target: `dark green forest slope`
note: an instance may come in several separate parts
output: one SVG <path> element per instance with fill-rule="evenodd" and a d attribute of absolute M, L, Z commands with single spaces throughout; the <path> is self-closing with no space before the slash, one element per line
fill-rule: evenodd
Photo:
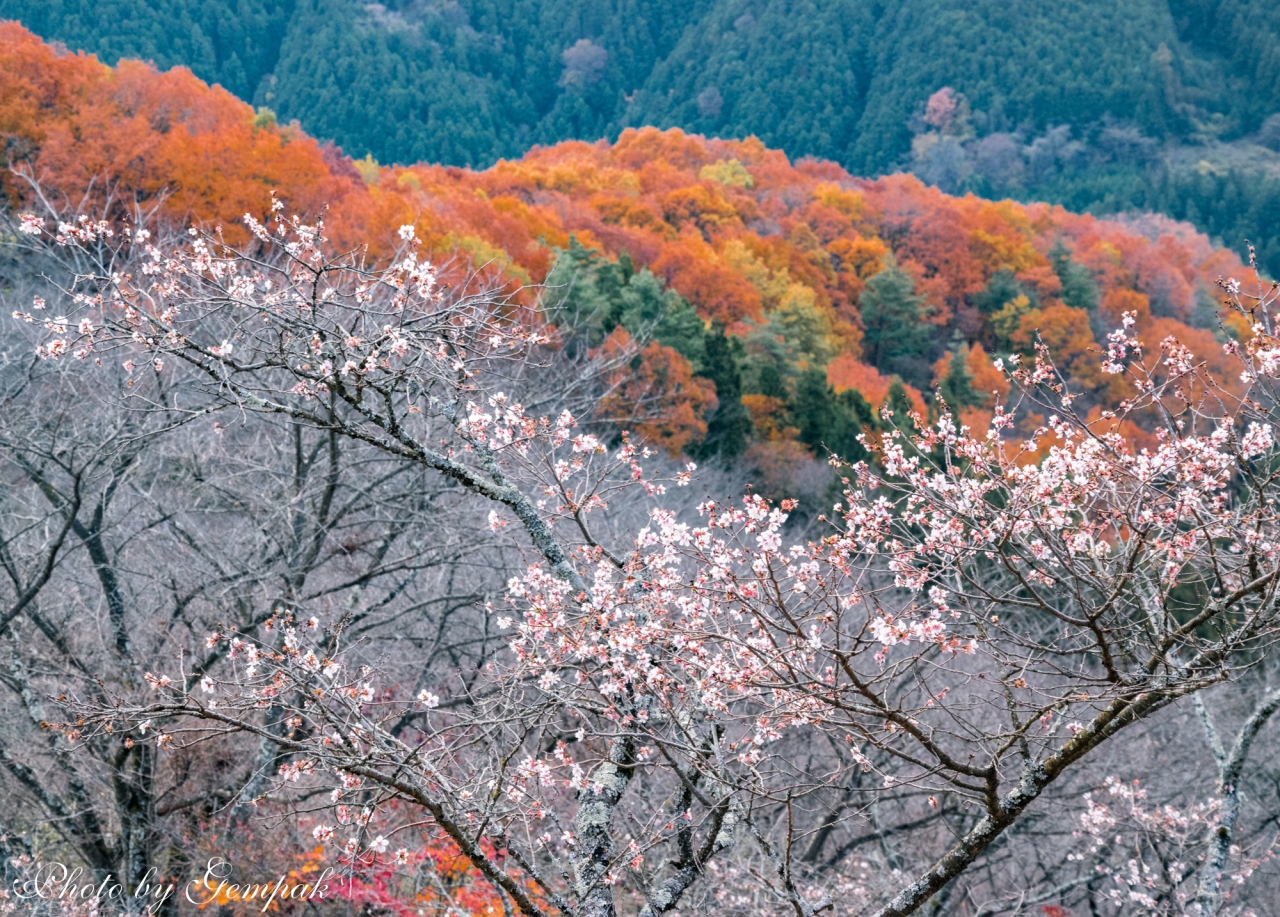
<path fill-rule="evenodd" d="M 354 154 L 385 162 L 432 161 L 483 166 L 543 142 L 614 135 L 628 124 L 658 124 L 726 137 L 753 134 L 790 155 L 831 158 L 862 175 L 908 168 L 949 191 L 1053 200 L 1099 213 L 1133 207 L 1157 209 L 1191 220 L 1236 248 L 1252 237 L 1273 275 L 1280 270 L 1280 83 L 1280 3 L 1266 0 L 769 0 L 193 0 L 0 0 L 0 18 L 19 19 L 36 33 L 113 62 L 123 56 L 149 58 L 162 68 L 180 64 Z M 927 116 L 928 99 L 946 86 L 955 109 L 941 121 Z"/>

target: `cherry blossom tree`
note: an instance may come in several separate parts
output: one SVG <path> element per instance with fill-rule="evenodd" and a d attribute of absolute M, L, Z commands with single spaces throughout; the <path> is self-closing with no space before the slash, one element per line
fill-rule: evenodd
<path fill-rule="evenodd" d="M 148 695 L 72 699 L 65 730 L 121 735 L 171 750 L 246 734 L 278 749 L 275 787 L 297 792 L 317 840 L 334 845 L 351 870 L 386 857 L 407 858 L 420 838 L 448 838 L 505 903 L 526 916 L 674 913 L 710 873 L 762 889 L 749 907 L 808 916 L 837 906 L 888 917 L 921 912 L 966 876 L 1053 791 L 1154 720 L 1268 661 L 1277 632 L 1276 399 L 1280 347 L 1271 324 L 1276 288 L 1249 294 L 1224 281 L 1225 306 L 1249 317 L 1252 337 L 1225 345 L 1241 377 L 1216 379 L 1173 337 L 1148 346 L 1132 334 L 1132 316 L 1109 338 L 1103 371 L 1126 378 L 1133 396 L 1090 420 L 1040 344 L 1034 361 L 998 363 L 1016 393 L 981 436 L 948 415 L 904 418 L 878 444 L 877 465 L 853 465 L 845 495 L 804 538 L 787 528 L 790 502 L 708 500 L 682 515 L 667 488 L 690 483 L 692 468 L 666 480 L 647 471 L 645 449 L 512 391 L 598 398 L 600 373 L 567 373 L 535 302 L 460 278 L 446 290 L 441 272 L 415 254 L 411 227 L 391 267 L 324 253 L 323 228 L 277 215 L 269 227 L 246 217 L 258 245 L 240 252 L 197 233 L 183 246 L 162 249 L 136 230 L 89 223 L 59 226 L 54 245 L 100 246 L 110 233 L 142 251 L 138 270 L 78 276 L 66 289 L 70 317 L 42 320 L 41 359 L 120 361 L 164 375 L 183 363 L 206 380 L 183 411 L 270 415 L 363 445 L 451 481 L 488 508 L 491 528 L 521 530 L 531 563 L 483 613 L 506 638 L 479 668 L 408 686 L 384 670 L 341 620 L 311 627 L 305 601 L 278 605 L 266 621 L 220 627 L 206 638 L 218 664 L 159 664 L 144 673 Z M 1190 915 L 1223 912 L 1222 878 L 1233 857 L 1230 786 L 1275 706 L 1269 694 L 1248 718 L 1229 753 L 1206 715 L 1226 799 L 1191 812 L 1149 814 L 1135 790 L 1118 789 L 1132 820 L 1149 833 L 1168 823 L 1208 825 L 1209 851 L 1161 895 Z M 848 859 L 864 821 L 890 866 L 897 860 L 873 800 L 891 795 L 908 824 L 941 826 L 925 844 L 933 865 L 899 881 Z M 605 536 L 608 509 L 630 498 L 649 502 L 648 522 L 631 540 Z M 1156 900 L 1140 867 L 1128 874 L 1135 907 Z M 1128 423 L 1152 431 L 1158 446 L 1140 450 L 1121 432 Z M 1089 801 L 1086 824 L 1110 827 L 1111 804 Z M 1014 436 L 1015 417 L 1047 417 L 1027 441 Z"/>
<path fill-rule="evenodd" d="M 226 625 L 250 628 L 270 619 L 276 608 L 306 603 L 310 614 L 337 621 L 368 646 L 414 646 L 413 660 L 397 673 L 410 681 L 441 665 L 475 665 L 495 643 L 473 611 L 501 586 L 509 560 L 502 542 L 449 482 L 422 474 L 367 444 L 269 415 L 250 415 L 240 423 L 220 423 L 187 399 L 201 395 L 195 371 L 172 365 L 168 372 L 35 357 L 21 313 L 0 351 L 0 601 L 0 689 L 6 698 L 0 722 L 0 782 L 19 804 L 0 816 L 0 835 L 7 858 L 46 854 L 76 861 L 98 881 L 110 874 L 134 888 L 153 867 L 176 877 L 193 866 L 204 836 L 243 832 L 253 811 L 245 805 L 269 790 L 261 775 L 275 772 L 278 749 L 271 741 L 231 743 L 193 755 L 163 753 L 123 736 L 49 733 L 66 696 L 106 698 L 141 687 L 144 662 L 185 651 L 203 666 L 215 665 L 222 650 L 204 645 L 209 630 Z M 55 245 L 26 253 L 5 298 L 52 323 L 67 304 L 38 274 L 83 274 L 124 265 L 130 254 L 99 246 Z"/>

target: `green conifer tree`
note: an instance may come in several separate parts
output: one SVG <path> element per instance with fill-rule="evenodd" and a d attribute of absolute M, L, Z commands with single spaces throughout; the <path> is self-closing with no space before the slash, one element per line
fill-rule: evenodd
<path fill-rule="evenodd" d="M 728 460 L 739 455 L 744 451 L 753 427 L 750 417 L 741 399 L 742 393 L 741 373 L 739 367 L 743 347 L 739 341 L 726 335 L 723 325 L 716 323 L 707 332 L 704 342 L 704 376 L 715 384 L 718 406 L 708 420 L 707 436 L 694 455 L 702 460 L 718 454 Z"/>
<path fill-rule="evenodd" d="M 980 406 L 984 399 L 972 386 L 973 377 L 967 366 L 968 347 L 963 339 L 958 336 L 953 340 L 947 365 L 947 374 L 938 387 L 938 394 L 942 402 L 954 413 L 966 408 Z"/>
<path fill-rule="evenodd" d="M 931 331 L 922 314 L 923 297 L 914 295 L 912 278 L 894 264 L 869 279 L 859 301 L 864 330 L 864 358 L 879 370 L 888 374 L 898 374 L 917 382 L 923 381 L 928 371 L 926 357 L 931 338 Z"/>
<path fill-rule="evenodd" d="M 1088 268 L 1072 260 L 1070 250 L 1060 238 L 1048 253 L 1050 262 L 1062 285 L 1061 299 L 1065 304 L 1074 308 L 1093 310 L 1098 306 L 1098 289 L 1092 273 Z"/>

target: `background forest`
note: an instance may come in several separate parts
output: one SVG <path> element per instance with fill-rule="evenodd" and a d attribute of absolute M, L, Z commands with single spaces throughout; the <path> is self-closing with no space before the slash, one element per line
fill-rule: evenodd
<path fill-rule="evenodd" d="M 634 0 L 523 2 L 512 0 L 389 0 L 385 3 L 329 0 L 0 0 L 0 18 L 17 19 L 42 37 L 97 54 L 110 65 L 122 57 L 150 59 L 163 69 L 179 65 L 358 157 L 386 163 L 434 162 L 482 167 L 564 139 L 614 139 L 625 126 L 653 125 L 724 137 L 754 136 L 791 156 L 829 159 L 864 177 L 908 168 L 945 191 L 1056 202 L 1076 211 L 1154 210 L 1187 221 L 1242 254 L 1248 238 L 1273 276 L 1280 271 L 1280 9 L 1262 0 L 1070 0 L 1047 7 L 1032 0 L 1001 2 L 805 0 Z M 942 88 L 951 88 L 960 108 L 944 122 L 926 117 L 927 100 Z"/>
<path fill-rule="evenodd" d="M 1246 276 L 1240 259 L 1184 225 L 1154 214 L 1107 222 L 1056 207 L 948 196 L 907 173 L 869 182 L 829 162 L 790 159 L 757 140 L 720 141 L 650 128 L 626 130 L 615 144 L 567 142 L 479 171 L 433 165 L 382 166 L 343 155 L 179 70 L 161 74 L 133 61 L 113 72 L 82 56 L 60 56 L 14 24 L 7 47 L 7 147 L 22 171 L 71 199 L 109 175 L 120 198 L 145 201 L 173 218 L 234 226 L 245 211 L 262 212 L 272 190 L 304 210 L 326 203 L 335 244 L 369 243 L 376 253 L 407 222 L 436 256 L 462 255 L 502 284 L 543 293 L 589 349 L 644 342 L 630 393 L 607 405 L 620 418 L 645 401 L 654 420 L 635 419 L 636 428 L 674 456 L 725 457 L 750 471 L 762 493 L 825 500 L 827 449 L 854 460 L 865 455 L 858 438 L 887 400 L 895 409 L 938 410 L 934 389 L 977 430 L 1008 386 L 990 367 L 996 355 L 1033 355 L 1037 337 L 1050 344 L 1090 410 L 1101 411 L 1116 397 L 1115 382 L 1100 371 L 1099 343 L 1125 312 L 1134 312 L 1142 330 L 1177 335 L 1207 359 L 1220 360 L 1221 341 L 1249 332 L 1237 316 L 1221 324 L 1214 285 L 1219 275 Z M 935 101 L 935 121 L 958 117 L 944 92 Z M 21 199 L 28 181 L 13 173 L 3 186 Z M 1021 417 L 1028 433 L 1041 419 Z"/>

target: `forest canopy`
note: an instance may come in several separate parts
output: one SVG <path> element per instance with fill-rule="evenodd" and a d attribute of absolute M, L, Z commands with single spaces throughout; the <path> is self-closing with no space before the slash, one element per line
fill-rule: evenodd
<path fill-rule="evenodd" d="M 1159 216 L 1108 221 L 1050 206 L 948 196 L 907 174 L 860 180 L 833 163 L 792 160 L 758 141 L 709 140 L 677 130 L 626 129 L 616 143 L 563 142 L 478 171 L 437 165 L 383 166 L 355 159 L 261 115 L 223 89 L 207 87 L 184 69 L 161 73 L 135 61 L 106 69 L 90 57 L 60 53 L 15 24 L 0 26 L 0 129 L 18 171 L 2 180 L 11 205 L 29 200 L 31 187 L 21 176 L 38 176 L 45 193 L 150 205 L 172 220 L 222 226 L 231 241 L 243 234 L 242 214 L 268 212 L 273 191 L 294 211 L 316 213 L 326 205 L 328 232 L 336 243 L 389 251 L 398 226 L 409 223 L 434 258 L 460 257 L 526 297 L 539 285 L 554 314 L 573 314 L 585 346 L 598 349 L 634 339 L 650 342 L 640 374 L 668 409 L 662 422 L 640 422 L 636 428 L 674 454 L 745 456 L 767 489 L 798 457 L 861 456 L 858 435 L 874 429 L 884 404 L 925 414 L 943 400 L 980 431 L 1008 386 L 990 366 L 997 357 L 1031 356 L 1042 339 L 1094 411 L 1119 399 L 1114 379 L 1101 372 L 1100 344 L 1128 311 L 1148 335 L 1177 335 L 1206 360 L 1221 361 L 1221 342 L 1248 329 L 1217 320 L 1214 283 L 1222 276 L 1247 277 L 1246 266 L 1190 227 Z"/>
<path fill-rule="evenodd" d="M 858 176 L 909 170 L 945 191 L 1051 202 L 1098 215 L 1145 208 L 1188 221 L 1243 256 L 1249 239 L 1273 277 L 1280 273 L 1280 7 L 1257 0 L 1066 0 L 1060 3 L 937 0 L 868 4 L 846 0 L 689 0 L 515 3 L 508 0 L 241 0 L 0 0 L 0 16 L 113 65 L 123 57 L 150 60 L 162 69 L 180 66 L 348 153 L 386 163 L 429 162 L 481 168 L 522 155 L 531 145 L 617 137 L 628 127 L 650 125 L 719 137 L 754 137 L 792 157 L 831 159 Z M 928 121 L 929 101 L 945 89 L 961 106 L 946 126 Z"/>

